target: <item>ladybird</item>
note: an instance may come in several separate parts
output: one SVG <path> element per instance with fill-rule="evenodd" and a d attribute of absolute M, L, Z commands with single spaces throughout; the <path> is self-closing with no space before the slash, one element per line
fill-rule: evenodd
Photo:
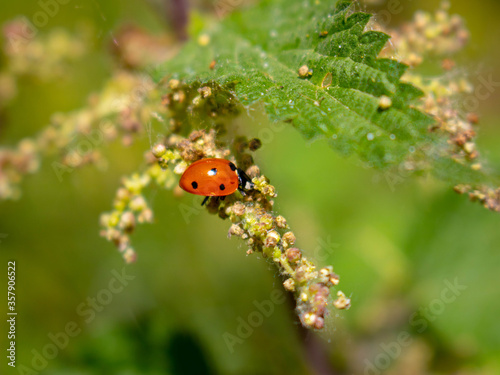
<path fill-rule="evenodd" d="M 179 186 L 184 190 L 190 193 L 206 197 L 202 203 L 203 206 L 209 197 L 224 197 L 234 193 L 238 189 L 243 195 L 245 190 L 249 190 L 253 188 L 253 184 L 245 172 L 238 168 L 229 160 L 217 158 L 205 158 L 197 161 L 191 164 L 184 172 L 179 182 Z"/>

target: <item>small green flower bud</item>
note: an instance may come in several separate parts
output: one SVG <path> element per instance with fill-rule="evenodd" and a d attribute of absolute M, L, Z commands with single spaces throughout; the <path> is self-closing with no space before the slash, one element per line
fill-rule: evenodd
<path fill-rule="evenodd" d="M 184 91 L 177 91 L 172 95 L 172 99 L 177 102 L 182 103 L 183 103 L 186 97 L 186 93 L 185 95 Z"/>
<path fill-rule="evenodd" d="M 137 254 L 135 252 L 132 248 L 128 248 L 124 251 L 123 256 L 123 257 L 127 264 L 133 263 L 135 262 L 137 258 Z"/>
<path fill-rule="evenodd" d="M 254 165 L 251 165 L 246 171 L 247 175 L 252 179 L 260 175 L 260 169 L 258 166 Z"/>
<path fill-rule="evenodd" d="M 172 89 L 177 89 L 180 85 L 180 81 L 176 79 L 171 79 L 169 82 L 169 87 Z"/>
<path fill-rule="evenodd" d="M 235 224 L 232 224 L 230 228 L 228 233 L 228 237 L 230 237 L 233 235 L 235 235 L 239 237 L 242 237 L 244 233 L 244 231 L 239 225 Z"/>
<path fill-rule="evenodd" d="M 187 163 L 183 161 L 179 162 L 174 168 L 174 173 L 178 174 L 180 175 L 184 173 L 184 172 L 187 168 Z"/>
<path fill-rule="evenodd" d="M 273 230 L 269 232 L 265 240 L 265 246 L 270 248 L 271 247 L 275 247 L 278 243 L 280 238 L 279 233 Z"/>
<path fill-rule="evenodd" d="M 283 228 L 281 229 L 287 228 L 287 222 L 285 218 L 282 216 L 280 215 L 275 218 L 275 221 L 278 228 Z"/>
<path fill-rule="evenodd" d="M 310 294 L 311 293 L 324 298 L 328 297 L 330 293 L 330 289 L 323 284 L 321 283 L 317 283 L 312 285 L 309 287 Z"/>
<path fill-rule="evenodd" d="M 304 267 L 302 265 L 295 270 L 295 280 L 299 283 L 301 283 L 307 280 L 307 272 L 306 272 Z"/>
<path fill-rule="evenodd" d="M 153 147 L 152 151 L 153 155 L 157 158 L 159 158 L 163 156 L 166 152 L 167 151 L 165 145 L 161 144 L 157 144 Z"/>
<path fill-rule="evenodd" d="M 284 287 L 287 291 L 294 292 L 295 290 L 295 281 L 291 278 L 288 279 L 284 281 L 286 282 L 283 283 Z"/>
<path fill-rule="evenodd" d="M 202 101 L 201 96 L 197 96 L 193 98 L 192 103 L 194 107 L 197 107 L 201 105 Z"/>
<path fill-rule="evenodd" d="M 100 225 L 103 227 L 108 227 L 110 221 L 111 215 L 106 213 L 104 213 L 100 215 Z"/>
<path fill-rule="evenodd" d="M 290 248 L 286 250 L 286 256 L 289 262 L 294 263 L 296 263 L 301 259 L 302 255 L 301 251 L 297 248 Z"/>
<path fill-rule="evenodd" d="M 283 236 L 282 241 L 284 249 L 295 244 L 296 238 L 293 232 L 286 232 Z"/>
<path fill-rule="evenodd" d="M 151 209 L 149 208 L 145 208 L 138 216 L 138 222 L 141 223 L 149 223 L 153 221 L 153 213 Z"/>
<path fill-rule="evenodd" d="M 130 198 L 130 194 L 128 190 L 122 187 L 123 188 L 119 188 L 116 195 L 116 198 L 123 201 L 128 201 Z"/>
<path fill-rule="evenodd" d="M 338 285 L 339 281 L 339 276 L 337 275 L 333 272 L 333 267 L 331 266 L 330 266 L 322 268 L 319 272 L 319 275 L 321 282 L 325 284 L 327 286 Z"/>
<path fill-rule="evenodd" d="M 281 256 L 282 254 L 280 250 L 278 249 L 280 248 L 275 247 L 273 253 L 273 260 L 276 262 L 280 262 L 281 260 Z"/>
<path fill-rule="evenodd" d="M 332 266 L 329 266 L 322 268 L 319 272 L 320 277 L 328 279 L 330 274 L 332 273 L 333 269 L 333 267 Z"/>
<path fill-rule="evenodd" d="M 243 216 L 245 212 L 245 206 L 244 204 L 240 202 L 237 202 L 232 206 L 231 211 L 237 216 Z"/>
<path fill-rule="evenodd" d="M 272 215 L 265 213 L 260 218 L 260 222 L 265 230 L 269 230 L 273 228 L 274 222 Z"/>
<path fill-rule="evenodd" d="M 302 323 L 305 327 L 310 328 L 314 327 L 315 322 L 317 318 L 318 317 L 314 314 L 309 312 L 305 313 L 300 315 L 300 319 Z"/>
<path fill-rule="evenodd" d="M 331 273 L 330 276 L 329 283 L 330 283 L 334 286 L 338 285 L 340 280 L 339 281 L 339 276 L 337 274 L 333 273 Z"/>
<path fill-rule="evenodd" d="M 134 197 L 130 203 L 129 206 L 133 211 L 141 211 L 147 208 L 147 204 L 145 200 L 141 195 Z"/>
<path fill-rule="evenodd" d="M 117 226 L 120 220 L 120 216 L 119 213 L 115 212 L 114 212 L 110 215 L 109 222 L 109 226 L 113 227 Z"/>
<path fill-rule="evenodd" d="M 199 88 L 198 91 L 201 94 L 202 98 L 206 98 L 212 95 L 212 91 L 210 87 L 206 86 Z"/>
<path fill-rule="evenodd" d="M 323 328 L 324 326 L 324 318 L 320 317 L 322 316 L 317 316 L 314 322 L 313 327 L 314 328 L 319 330 Z"/>
<path fill-rule="evenodd" d="M 320 297 L 316 296 L 313 302 L 313 309 L 315 313 L 319 316 L 323 316 L 325 314 L 326 310 L 327 303 L 327 299 L 323 297 Z"/>
<path fill-rule="evenodd" d="M 136 224 L 135 221 L 135 217 L 133 213 L 129 211 L 125 211 L 121 216 L 119 227 L 123 230 L 128 233 L 131 233 L 134 229 Z"/>
<path fill-rule="evenodd" d="M 113 206 L 115 210 L 119 211 L 123 211 L 126 207 L 127 203 L 125 201 L 121 200 L 116 200 L 113 202 Z"/>
<path fill-rule="evenodd" d="M 334 307 L 338 309 L 348 309 L 350 306 L 351 301 L 347 298 L 343 292 L 339 291 L 338 291 L 337 295 L 338 297 L 333 303 Z"/>

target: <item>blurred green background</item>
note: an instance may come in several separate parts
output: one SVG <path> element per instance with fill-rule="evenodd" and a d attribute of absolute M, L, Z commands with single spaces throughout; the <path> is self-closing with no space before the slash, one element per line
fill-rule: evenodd
<path fill-rule="evenodd" d="M 185 223 L 178 204 L 193 205 L 193 196 L 173 197 L 170 191 L 152 190 L 147 194 L 156 216 L 154 225 L 140 226 L 133 237 L 139 260 L 124 271 L 135 278 L 89 321 L 77 309 L 107 288 L 115 270 L 121 274 L 124 263 L 115 248 L 99 236 L 99 214 L 110 209 L 121 176 L 137 170 L 142 163 L 142 152 L 150 146 L 147 134 L 127 151 L 116 142 L 105 151 L 111 165 L 105 173 L 90 166 L 66 175 L 60 183 L 47 160 L 39 173 L 24 180 L 21 200 L 0 202 L 0 231 L 1 287 L 6 295 L 7 260 L 17 261 L 17 365 L 32 367 L 33 357 L 51 342 L 48 335 L 63 331 L 69 322 L 75 322 L 81 330 L 39 373 L 48 374 L 314 374 L 310 354 L 325 356 L 336 374 L 500 374 L 500 217 L 456 194 L 445 184 L 429 178 L 406 178 L 394 187 L 387 182 L 387 175 L 359 166 L 355 159 L 340 158 L 323 142 L 307 144 L 292 127 L 274 133 L 254 158 L 279 191 L 275 209 L 287 218 L 298 239 L 298 246 L 321 265 L 333 264 L 341 279 L 341 288 L 352 300 L 351 310 L 331 313 L 326 330 L 316 339 L 310 334 L 303 338 L 288 303 L 277 304 L 273 313 L 246 338 L 231 348 L 225 344 L 223 333 L 237 334 L 240 317 L 245 321 L 256 308 L 253 302 L 269 300 L 273 291 L 280 290 L 281 279 L 272 267 L 256 255 L 246 256 L 244 243 L 226 237 L 228 223 L 201 211 Z M 50 114 L 84 107 L 89 93 L 99 90 L 109 76 L 114 64 L 107 50 L 118 26 L 131 22 L 154 32 L 169 26 L 158 8 L 142 1 L 72 1 L 63 6 L 40 32 L 59 27 L 72 31 L 81 25 L 90 25 L 96 31 L 91 52 L 65 79 L 48 82 L 26 77 L 19 80 L 18 95 L 6 110 L 0 125 L 1 145 L 13 145 L 21 138 L 34 135 L 49 123 Z M 457 60 L 474 84 L 481 74 L 500 83 L 499 2 L 454 0 L 450 11 L 464 15 L 473 38 L 467 49 Z M 500 168 L 499 90 L 478 108 L 481 118 L 478 144 L 493 166 Z M 31 15 L 40 9 L 35 2 L 3 3 L 0 24 L 19 15 Z M 404 10 L 392 19 L 392 24 L 411 17 L 416 8 L 432 10 L 437 4 L 429 1 L 401 1 Z M 249 136 L 258 136 L 269 124 L 256 115 L 239 123 Z M 452 303 L 438 304 L 447 281 L 467 286 Z M 430 307 L 434 313 L 422 324 L 415 324 L 414 313 Z M 0 340 L 2 354 L 7 350 L 7 324 L 2 317 Z M 412 343 L 395 349 L 394 344 L 401 332 L 409 332 Z M 10 369 L 2 356 L 1 374 L 28 373 Z M 211 1 L 191 4 L 208 12 L 215 8 Z M 369 370 L 369 363 L 377 363 L 378 370 Z M 390 367 L 385 370 L 385 357 L 390 358 Z M 5 299 L 1 311 L 7 311 Z"/>

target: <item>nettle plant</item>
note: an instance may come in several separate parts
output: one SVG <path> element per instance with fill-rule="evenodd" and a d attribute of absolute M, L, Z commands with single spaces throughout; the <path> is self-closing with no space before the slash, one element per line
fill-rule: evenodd
<path fill-rule="evenodd" d="M 179 194 L 178 179 L 190 164 L 204 158 L 224 158 L 233 162 L 249 176 L 255 187 L 243 195 L 238 191 L 224 199 L 211 198 L 203 209 L 229 222 L 229 236 L 239 236 L 248 246 L 248 254 L 259 252 L 283 274 L 283 286 L 295 296 L 297 313 L 304 327 L 321 330 L 329 306 L 346 310 L 351 302 L 339 289 L 331 298 L 330 288 L 339 284 L 339 278 L 330 266 L 320 267 L 309 260 L 296 245 L 296 238 L 285 218 L 273 210 L 277 190 L 255 162 L 252 154 L 258 151 L 262 141 L 236 135 L 235 120 L 250 108 L 264 111 L 271 123 L 282 123 L 298 130 L 306 140 L 327 139 L 334 150 L 344 155 L 356 154 L 364 166 L 380 169 L 390 184 L 396 184 L 409 175 L 431 173 L 492 211 L 500 211 L 500 191 L 497 178 L 480 157 L 474 142 L 478 115 L 462 111 L 457 105 L 474 87 L 455 68 L 451 56 L 465 46 L 469 36 L 460 17 L 448 15 L 446 3 L 434 14 L 419 12 L 412 21 L 395 30 L 389 30 L 375 22 L 370 14 L 356 10 L 351 1 L 321 2 L 314 0 L 260 1 L 256 6 L 232 13 L 223 20 L 196 19 L 199 31 L 173 55 L 163 53 L 166 41 L 130 27 L 120 33 L 114 52 L 128 67 L 116 72 L 100 93 L 92 95 L 86 108 L 70 113 L 54 115 L 49 126 L 34 138 L 22 140 L 15 148 L 1 148 L 0 153 L 0 197 L 6 199 L 20 197 L 19 184 L 23 176 L 37 171 L 43 156 L 58 155 L 50 161 L 58 178 L 86 164 L 102 165 L 104 159 L 99 149 L 119 137 L 127 146 L 154 126 L 164 134 L 145 154 L 146 168 L 124 178 L 113 203 L 113 209 L 101 216 L 102 236 L 115 244 L 127 262 L 135 262 L 136 256 L 130 237 L 137 223 L 153 222 L 153 211 L 144 195 L 145 189 L 154 184 Z M 15 87 L 17 76 L 35 71 L 28 66 L 41 66 L 33 54 L 31 42 L 4 49 L 11 62 L 2 74 L 2 86 Z M 442 69 L 441 77 L 426 77 L 419 68 L 426 60 Z M 14 21 L 5 28 L 6 40 L 19 39 L 20 21 Z M 50 63 L 66 70 L 66 56 L 52 55 Z M 50 34 L 37 39 L 37 48 L 52 45 Z M 197 208 L 185 205 L 181 215 L 188 215 Z M 21 72 L 12 68 L 20 65 L 26 67 Z"/>

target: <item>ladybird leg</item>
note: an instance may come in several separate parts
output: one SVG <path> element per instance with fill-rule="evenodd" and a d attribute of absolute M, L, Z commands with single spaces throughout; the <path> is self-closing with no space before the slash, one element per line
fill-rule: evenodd
<path fill-rule="evenodd" d="M 201 206 L 204 206 L 207 201 L 208 201 L 209 197 L 210 196 L 206 196 L 201 204 Z"/>
<path fill-rule="evenodd" d="M 247 190 L 251 190 L 254 188 L 254 184 L 252 182 L 250 178 L 244 171 L 239 168 L 237 169 L 239 181 L 239 189 L 241 193 L 241 189 Z"/>
<path fill-rule="evenodd" d="M 226 197 L 227 196 L 223 196 L 219 197 L 221 201 L 224 201 Z"/>

